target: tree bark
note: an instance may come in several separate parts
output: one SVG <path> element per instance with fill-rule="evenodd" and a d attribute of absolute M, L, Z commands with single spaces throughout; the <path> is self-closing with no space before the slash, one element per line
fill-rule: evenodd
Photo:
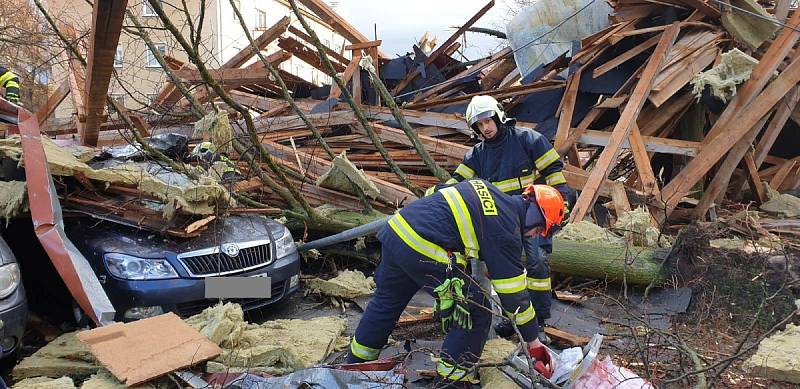
<path fill-rule="evenodd" d="M 669 249 L 659 249 L 631 246 L 614 245 L 592 242 L 593 243 L 566 240 L 555 237 L 553 244 L 553 252 L 550 258 L 550 267 L 555 272 L 584 277 L 612 281 L 624 281 L 630 285 L 645 285 L 664 280 L 666 274 L 662 266 L 662 258 Z"/>

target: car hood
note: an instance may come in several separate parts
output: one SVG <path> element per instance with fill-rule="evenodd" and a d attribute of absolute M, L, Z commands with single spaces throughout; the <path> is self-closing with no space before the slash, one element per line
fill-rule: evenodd
<path fill-rule="evenodd" d="M 147 230 L 137 229 L 112 222 L 85 217 L 65 219 L 66 232 L 71 241 L 86 255 L 92 254 L 96 256 L 111 252 L 127 254 L 147 258 L 163 258 L 165 253 L 182 253 L 210 247 L 217 247 L 225 243 L 239 243 L 263 240 L 273 240 L 271 234 L 282 230 L 283 226 L 273 220 L 253 215 L 220 217 L 209 223 L 208 228 L 199 237 L 184 239 L 160 235 Z"/>

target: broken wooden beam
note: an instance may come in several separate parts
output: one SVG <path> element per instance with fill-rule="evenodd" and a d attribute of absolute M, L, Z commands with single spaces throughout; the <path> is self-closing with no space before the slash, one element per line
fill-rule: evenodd
<path fill-rule="evenodd" d="M 82 144 L 93 146 L 97 145 L 100 124 L 104 121 L 103 115 L 106 105 L 106 98 L 113 69 L 113 65 L 128 1 L 124 0 L 117 1 L 95 1 L 93 6 L 92 23 L 87 62 L 84 103 L 86 111 L 86 120 L 80 135 Z"/>
<path fill-rule="evenodd" d="M 586 185 L 583 189 L 571 213 L 570 221 L 582 221 L 587 214 L 597 198 L 597 191 L 600 185 L 608 176 L 610 170 L 619 153 L 622 141 L 629 136 L 632 126 L 650 92 L 655 77 L 660 70 L 679 32 L 679 23 L 673 23 L 663 34 L 653 54 L 648 61 L 639 81 L 636 86 L 612 133 L 609 143 L 604 149 L 591 173 Z"/>

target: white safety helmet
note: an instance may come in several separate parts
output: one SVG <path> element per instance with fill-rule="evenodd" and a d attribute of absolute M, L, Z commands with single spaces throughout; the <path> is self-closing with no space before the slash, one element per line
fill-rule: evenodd
<path fill-rule="evenodd" d="M 492 97 L 487 95 L 480 95 L 472 98 L 466 110 L 465 117 L 468 124 L 476 133 L 481 134 L 476 124 L 480 120 L 494 116 L 496 116 L 499 123 L 505 124 L 513 119 L 507 117 L 500 103 Z"/>

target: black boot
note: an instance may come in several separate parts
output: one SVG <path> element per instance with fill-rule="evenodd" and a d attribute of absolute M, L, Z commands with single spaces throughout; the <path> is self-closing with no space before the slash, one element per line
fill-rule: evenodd
<path fill-rule="evenodd" d="M 504 317 L 493 326 L 494 330 L 497 335 L 502 338 L 508 339 L 514 336 L 516 333 L 512 324 L 510 320 Z"/>
<path fill-rule="evenodd" d="M 537 318 L 537 321 L 539 325 L 539 329 L 538 338 L 540 342 L 546 345 L 550 345 L 551 341 L 549 337 L 545 332 L 545 319 Z"/>

